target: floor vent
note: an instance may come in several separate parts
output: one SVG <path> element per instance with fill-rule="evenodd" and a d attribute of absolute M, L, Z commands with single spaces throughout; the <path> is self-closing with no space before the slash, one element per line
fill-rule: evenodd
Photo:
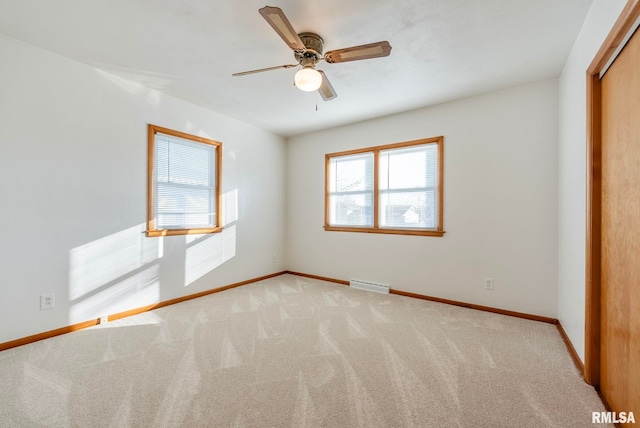
<path fill-rule="evenodd" d="M 370 291 L 386 294 L 389 294 L 390 287 L 387 285 L 370 282 L 366 281 L 356 280 L 350 280 L 350 287 Z"/>

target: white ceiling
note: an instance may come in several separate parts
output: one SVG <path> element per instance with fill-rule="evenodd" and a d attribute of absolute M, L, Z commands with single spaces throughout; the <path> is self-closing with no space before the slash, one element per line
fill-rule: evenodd
<path fill-rule="evenodd" d="M 267 0 L 0 0 L 0 33 L 27 42 L 223 114 L 285 136 L 289 136 L 399 112 L 523 84 L 558 77 L 593 0 L 278 0 L 267 5 L 281 7 L 297 32 L 312 31 L 324 37 L 326 51 L 388 39 L 393 48 L 390 57 L 337 64 L 320 63 L 318 68 L 325 71 L 339 97 L 326 103 L 315 93 L 304 93 L 293 86 L 294 69 L 283 69 L 241 77 L 232 77 L 231 73 L 295 62 L 293 54 L 257 11 Z"/>

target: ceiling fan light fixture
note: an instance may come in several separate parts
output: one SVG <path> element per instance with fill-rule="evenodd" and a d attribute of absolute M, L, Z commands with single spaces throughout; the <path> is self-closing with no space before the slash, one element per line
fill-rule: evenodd
<path fill-rule="evenodd" d="M 303 91 L 310 92 L 315 91 L 319 89 L 322 83 L 322 75 L 316 70 L 313 67 L 309 66 L 301 69 L 295 75 L 295 83 L 296 87 Z"/>
<path fill-rule="evenodd" d="M 293 51 L 297 63 L 247 71 L 231 74 L 235 76 L 241 76 L 273 70 L 300 66 L 301 68 L 295 75 L 294 83 L 300 90 L 308 92 L 317 91 L 325 101 L 333 100 L 338 96 L 329 80 L 322 70 L 315 70 L 315 66 L 320 60 L 329 63 L 337 63 L 389 56 L 392 49 L 388 41 L 383 41 L 334 50 L 324 53 L 324 39 L 317 34 L 312 32 L 297 33 L 282 10 L 277 7 L 266 6 L 258 10 L 260 14 L 283 40 Z"/>

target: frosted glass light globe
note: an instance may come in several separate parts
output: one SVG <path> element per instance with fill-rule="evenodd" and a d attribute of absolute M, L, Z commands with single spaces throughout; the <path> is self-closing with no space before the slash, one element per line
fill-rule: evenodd
<path fill-rule="evenodd" d="M 295 83 L 296 87 L 303 91 L 311 92 L 317 90 L 321 86 L 322 80 L 322 76 L 319 72 L 314 69 L 310 67 L 305 67 L 297 72 L 295 75 Z"/>

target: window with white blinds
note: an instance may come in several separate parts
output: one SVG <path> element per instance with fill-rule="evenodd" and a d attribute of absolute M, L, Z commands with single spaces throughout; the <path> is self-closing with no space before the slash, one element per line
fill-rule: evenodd
<path fill-rule="evenodd" d="M 155 236 L 197 233 L 213 233 L 221 230 L 219 214 L 220 192 L 219 193 L 221 143 L 203 138 L 155 126 L 149 124 L 149 191 L 147 236 Z"/>
<path fill-rule="evenodd" d="M 439 236 L 444 234 L 442 223 L 442 187 L 443 137 L 427 139 L 362 149 L 326 155 L 325 229 L 335 231 L 352 231 Z"/>

